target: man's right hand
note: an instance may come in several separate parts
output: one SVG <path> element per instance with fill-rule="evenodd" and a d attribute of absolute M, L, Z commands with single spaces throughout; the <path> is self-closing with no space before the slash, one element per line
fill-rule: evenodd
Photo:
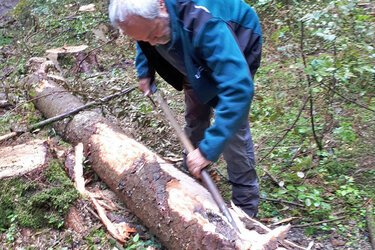
<path fill-rule="evenodd" d="M 150 96 L 152 93 L 150 88 L 151 82 L 151 78 L 143 78 L 139 79 L 139 89 L 143 92 L 144 96 Z"/>

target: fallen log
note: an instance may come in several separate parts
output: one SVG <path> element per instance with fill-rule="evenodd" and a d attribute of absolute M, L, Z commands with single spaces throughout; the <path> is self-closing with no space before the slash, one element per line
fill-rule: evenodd
<path fill-rule="evenodd" d="M 250 230 L 245 227 L 243 220 L 253 221 L 240 211 L 231 210 L 232 215 L 240 229 L 241 233 L 237 233 L 220 212 L 208 191 L 196 181 L 183 173 L 141 144 L 130 138 L 120 129 L 103 118 L 97 110 L 80 112 L 72 118 L 58 121 L 53 124 L 56 131 L 68 142 L 75 144 L 82 142 L 84 146 L 91 153 L 92 167 L 100 177 L 119 197 L 124 203 L 150 230 L 168 249 L 281 249 L 279 242 L 283 240 L 290 226 L 281 227 L 271 230 L 257 224 Z M 46 96 L 36 100 L 33 104 L 48 118 L 67 112 L 82 105 L 79 99 L 68 93 L 62 92 L 63 88 L 46 78 L 40 70 L 31 78 L 37 86 L 35 90 L 37 96 Z"/>

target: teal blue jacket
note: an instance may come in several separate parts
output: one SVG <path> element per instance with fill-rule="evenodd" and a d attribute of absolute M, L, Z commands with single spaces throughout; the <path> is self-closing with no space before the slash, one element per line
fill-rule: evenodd
<path fill-rule="evenodd" d="M 254 10 L 242 0 L 214 0 L 210 1 L 204 0 L 164 0 L 170 17 L 172 36 L 171 44 L 180 41 L 187 76 L 198 98 L 204 103 L 215 103 L 215 121 L 205 132 L 204 138 L 199 145 L 200 152 L 210 161 L 216 161 L 222 153 L 227 142 L 247 119 L 254 91 L 253 77 L 260 64 L 262 43 L 261 30 L 259 20 Z M 163 78 L 178 90 L 182 90 L 182 82 L 184 75 L 176 69 L 157 52 L 155 48 L 146 42 L 137 41 L 138 54 L 135 60 L 139 78 L 149 77 L 153 78 L 156 71 Z"/>

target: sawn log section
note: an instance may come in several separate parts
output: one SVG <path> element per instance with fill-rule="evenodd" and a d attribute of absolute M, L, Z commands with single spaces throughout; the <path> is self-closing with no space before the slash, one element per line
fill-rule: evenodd
<path fill-rule="evenodd" d="M 72 118 L 68 118 L 54 123 L 53 125 L 58 134 L 73 145 L 81 141 L 91 154 L 92 166 L 101 179 L 119 196 L 124 203 L 162 242 L 168 249 L 275 249 L 280 247 L 279 243 L 285 235 L 286 228 L 279 228 L 272 231 L 260 224 L 254 225 L 252 230 L 248 230 L 240 220 L 251 221 L 240 211 L 231 210 L 232 214 L 240 228 L 242 233 L 238 234 L 231 226 L 222 215 L 207 190 L 196 181 L 180 171 L 144 146 L 127 136 L 121 129 L 104 119 L 98 110 L 80 112 Z M 49 79 L 46 74 L 39 69 L 30 79 L 36 87 L 36 96 L 46 96 L 34 102 L 36 106 L 47 118 L 67 112 L 82 105 L 79 99 L 68 93 L 60 91 L 64 89 Z M 45 95 L 54 92 L 60 92 L 52 95 Z"/>

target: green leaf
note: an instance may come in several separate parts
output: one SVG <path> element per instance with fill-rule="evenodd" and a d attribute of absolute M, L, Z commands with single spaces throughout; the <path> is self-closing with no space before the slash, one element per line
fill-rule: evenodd
<path fill-rule="evenodd" d="M 312 204 L 311 200 L 310 200 L 308 197 L 305 201 L 306 206 L 311 206 Z"/>
<path fill-rule="evenodd" d="M 306 195 L 302 193 L 299 193 L 298 196 L 299 201 L 300 200 L 304 200 L 306 197 Z"/>
<path fill-rule="evenodd" d="M 308 227 L 307 229 L 306 227 L 305 233 L 306 235 L 310 235 L 314 234 L 315 230 L 316 232 L 315 228 L 312 228 Z"/>
<path fill-rule="evenodd" d="M 138 235 L 140 234 L 136 234 L 133 239 L 133 242 L 138 242 L 140 236 Z"/>

